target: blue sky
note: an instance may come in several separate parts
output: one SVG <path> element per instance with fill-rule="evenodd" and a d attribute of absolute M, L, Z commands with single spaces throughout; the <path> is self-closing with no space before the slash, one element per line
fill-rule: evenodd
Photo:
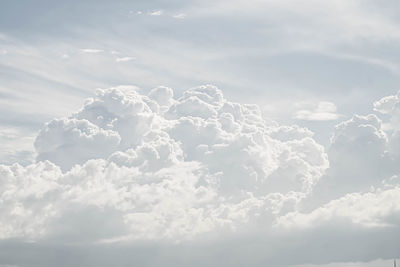
<path fill-rule="evenodd" d="M 399 2 L 390 0 L 378 1 L 341 0 L 323 1 L 312 0 L 150 1 L 95 1 L 5 0 L 0 2 L 0 164 L 16 177 L 46 177 L 41 162 L 46 159 L 56 166 L 52 178 L 62 181 L 75 174 L 66 174 L 75 163 L 83 173 L 90 166 L 85 163 L 89 159 L 121 163 L 121 155 L 148 163 L 150 168 L 166 168 L 165 162 L 152 161 L 142 149 L 155 146 L 160 161 L 163 157 L 157 142 L 167 142 L 173 152 L 166 172 L 196 173 L 195 177 L 212 177 L 235 198 L 232 187 L 243 186 L 239 191 L 254 194 L 254 198 L 244 197 L 229 204 L 233 210 L 254 202 L 272 201 L 274 194 L 283 194 L 280 209 L 288 203 L 297 203 L 285 213 L 281 210 L 267 220 L 271 226 L 289 227 L 296 237 L 282 236 L 278 239 L 293 243 L 293 251 L 279 250 L 269 260 L 272 265 L 281 254 L 294 253 L 299 237 L 314 238 L 318 233 L 337 229 L 320 217 L 327 216 L 340 225 L 338 232 L 360 241 L 377 230 L 383 237 L 398 232 L 398 206 L 393 203 L 398 195 L 399 111 L 400 54 L 398 48 L 400 43 Z M 355 256 L 341 257 L 329 253 L 315 261 L 299 257 L 288 265 L 320 263 L 328 266 L 334 262 L 360 262 L 343 266 L 374 266 L 399 255 L 391 250 L 385 254 L 383 248 L 367 256 L 375 248 L 371 246 Z M 2 235 L 7 248 L 7 238 L 29 240 L 28 227 Z M 189 140 L 188 135 L 193 128 L 178 127 L 183 120 L 208 130 Z M 124 214 L 124 226 L 144 223 L 119 206 L 115 212 Z M 255 127 L 265 141 L 261 144 L 241 140 Z M 135 103 L 145 106 L 140 114 L 126 116 L 125 103 Z M 222 109 L 223 103 L 237 103 L 244 115 Z M 250 165 L 249 169 L 233 172 L 223 164 Z M 147 130 L 164 132 L 156 140 L 146 138 Z M 372 202 L 379 207 L 373 212 L 358 213 L 357 209 L 367 209 Z M 209 194 L 228 196 L 208 184 Z M 5 227 L 13 223 L 12 211 L 4 211 L 10 220 L 2 222 Z M 54 213 L 66 214 L 62 208 L 72 204 L 59 203 Z M 94 134 L 90 138 L 80 139 L 73 131 Z M 347 204 L 352 198 L 368 203 L 360 206 Z M 52 224 L 54 233 L 66 238 L 63 230 Z M 139 169 L 144 177 L 151 176 L 142 163 Z M 12 205 L 19 208 L 27 199 L 19 201 L 16 196 Z M 109 96 L 119 98 L 122 103 L 110 104 Z M 188 89 L 207 84 L 218 86 L 192 90 Z M 243 182 L 225 182 L 230 175 Z M 224 158 L 231 154 L 239 155 L 227 163 Z M 197 172 L 186 164 L 201 164 Z M 128 230 L 124 237 L 130 240 L 135 233 Z M 254 155 L 244 157 L 242 151 L 254 151 Z M 9 166 L 19 163 L 20 172 Z M 122 87 L 106 90 L 121 85 L 133 85 L 138 87 Z M 7 264 L 25 264 L 12 259 Z M 256 104 L 259 108 L 254 109 L 243 104 Z M 282 189 L 293 186 L 292 194 Z M 216 124 L 223 128 L 209 132 Z M 347 233 L 343 229 L 352 227 L 354 231 Z M 392 239 L 387 242 L 394 245 L 399 243 Z M 234 228 L 243 224 L 233 221 Z M 247 184 L 254 177 L 256 184 Z M 114 203 L 111 195 L 107 203 Z M 245 217 L 252 217 L 247 209 Z M 336 239 L 334 247 L 341 247 Z M 156 119 L 147 125 L 150 117 Z M 259 184 L 264 176 L 267 182 Z M 282 183 L 280 177 L 289 177 Z"/>

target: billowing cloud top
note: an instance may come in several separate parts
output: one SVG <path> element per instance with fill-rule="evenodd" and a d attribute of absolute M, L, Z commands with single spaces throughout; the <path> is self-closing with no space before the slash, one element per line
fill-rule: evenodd
<path fill-rule="evenodd" d="M 252 240 L 272 252 L 266 254 L 255 248 L 249 257 L 258 263 L 291 264 L 304 262 L 304 250 L 300 241 L 320 232 L 338 251 L 342 248 L 332 230 L 342 236 L 355 234 L 347 229 L 359 227 L 353 242 L 357 242 L 377 231 L 386 235 L 398 231 L 400 214 L 399 157 L 398 149 L 394 149 L 400 136 L 395 125 L 387 133 L 377 115 L 355 116 L 337 126 L 328 152 L 314 140 L 310 131 L 296 126 L 282 126 L 264 119 L 258 106 L 229 102 L 215 86 L 208 85 L 189 89 L 177 99 L 170 87 L 157 87 L 144 96 L 135 86 L 122 86 L 98 91 L 95 97 L 87 100 L 81 109 L 67 118 L 55 119 L 46 124 L 35 139 L 37 162 L 26 167 L 16 164 L 10 166 L 0 165 L 0 238 L 4 240 L 17 239 L 41 242 L 104 244 L 127 242 L 164 242 L 174 244 L 212 239 L 228 251 L 236 251 L 240 244 L 221 245 L 222 239 L 243 238 L 248 242 Z M 375 109 L 394 113 L 397 97 L 383 99 L 375 104 Z M 276 260 L 273 252 L 277 250 L 295 253 L 291 262 Z M 334 253 L 329 253 L 328 259 L 337 259 Z M 315 242 L 309 245 L 312 249 L 321 243 Z M 288 241 L 293 245 L 284 247 Z M 268 240 L 277 246 L 270 246 Z"/>

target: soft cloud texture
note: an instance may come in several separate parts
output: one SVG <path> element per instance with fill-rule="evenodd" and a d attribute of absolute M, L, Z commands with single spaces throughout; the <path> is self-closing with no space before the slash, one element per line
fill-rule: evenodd
<path fill-rule="evenodd" d="M 216 86 L 206 85 L 187 90 L 178 98 L 169 87 L 158 87 L 145 94 L 136 86 L 122 86 L 98 90 L 96 96 L 87 100 L 81 109 L 66 118 L 56 119 L 46 123 L 35 139 L 37 162 L 25 167 L 18 164 L 0 166 L 1 189 L 0 234 L 5 251 L 12 240 L 32 241 L 43 246 L 52 242 L 58 246 L 79 243 L 99 251 L 108 246 L 146 247 L 151 251 L 158 249 L 166 254 L 145 261 L 152 266 L 161 266 L 161 262 L 172 265 L 180 257 L 183 266 L 196 260 L 200 266 L 214 264 L 218 261 L 212 250 L 235 255 L 226 263 L 219 262 L 219 266 L 266 265 L 284 266 L 305 263 L 322 263 L 345 260 L 369 260 L 384 255 L 395 255 L 393 250 L 378 249 L 367 258 L 353 248 L 370 236 L 383 236 L 363 248 L 368 251 L 385 241 L 393 245 L 398 243 L 394 237 L 399 231 L 399 157 L 397 152 L 389 149 L 397 135 L 390 136 L 382 128 L 381 120 L 375 115 L 356 116 L 337 125 L 328 152 L 316 142 L 309 130 L 296 126 L 282 126 L 270 120 L 264 119 L 258 106 L 232 102 L 226 99 Z M 326 250 L 323 257 L 312 257 L 310 251 L 320 251 L 321 242 L 318 236 L 330 243 L 333 251 Z M 254 247 L 249 253 L 231 253 L 244 247 Z M 10 255 L 7 262 L 15 264 L 24 263 Z M 347 247 L 342 247 L 341 238 L 352 238 Z M 182 245 L 187 247 L 186 260 L 179 252 Z M 294 256 L 284 260 L 278 256 L 288 253 Z M 74 254 L 73 246 L 67 250 Z M 303 242 L 311 242 L 304 248 Z M 344 254 L 343 248 L 351 251 Z M 130 259 L 127 255 L 122 261 Z"/>
<path fill-rule="evenodd" d="M 318 102 L 316 107 L 308 108 L 310 109 L 301 109 L 295 112 L 294 118 L 298 120 L 315 121 L 327 121 L 336 120 L 340 117 L 337 113 L 337 109 L 335 104 L 331 102 L 325 101 L 320 101 L 322 102 Z"/>
<path fill-rule="evenodd" d="M 400 81 L 400 44 L 399 5 L 397 1 L 321 0 L 278 1 L 209 0 L 139 1 L 70 0 L 66 1 L 21 1 L 5 0 L 0 2 L 0 160 L 2 166 L 0 176 L 0 266 L 291 266 L 301 264 L 336 264 L 357 261 L 357 266 L 369 266 L 363 262 L 399 257 L 398 201 L 400 135 L 399 96 L 396 92 Z M 186 90 L 204 83 L 218 84 L 223 93 L 211 85 Z M 141 88 L 114 85 L 133 83 Z M 94 96 L 93 88 L 110 88 L 101 90 Z M 175 88 L 157 87 L 161 83 Z M 81 99 L 90 98 L 83 106 Z"/>
<path fill-rule="evenodd" d="M 219 90 L 211 85 L 188 90 L 179 100 L 173 100 L 173 92 L 170 88 L 160 87 L 150 91 L 149 96 L 141 95 L 136 87 L 121 87 L 98 91 L 97 97 L 87 100 L 83 108 L 69 118 L 56 119 L 46 124 L 36 139 L 35 146 L 38 160 L 48 160 L 58 165 L 46 161 L 36 163 L 25 168 L 19 165 L 2 167 L 3 193 L 7 208 L 2 217 L 2 238 L 14 237 L 41 238 L 53 235 L 68 235 L 58 228 L 63 224 L 66 231 L 74 231 L 74 227 L 64 221 L 69 212 L 77 212 L 76 219 L 81 220 L 80 216 L 89 209 L 106 219 L 105 224 L 112 229 L 99 229 L 91 238 L 97 242 L 106 239 L 184 239 L 225 226 L 236 228 L 236 224 L 248 220 L 247 216 L 250 209 L 258 209 L 273 200 L 267 192 L 277 192 L 268 183 L 268 177 L 276 176 L 274 184 L 282 183 L 287 196 L 281 194 L 273 197 L 279 206 L 267 208 L 279 213 L 281 203 L 291 199 L 295 201 L 304 193 L 308 192 L 327 166 L 327 160 L 322 148 L 308 137 L 284 142 L 271 138 L 269 132 L 276 131 L 276 125 L 272 128 L 265 124 L 256 106 L 242 105 L 226 101 Z M 111 235 L 97 236 L 104 230 L 113 232 L 115 227 L 124 231 Z M 310 148 L 310 155 L 299 155 L 295 152 L 302 147 Z M 290 167 L 298 174 L 296 180 L 290 177 Z M 100 209 L 108 208 L 113 216 L 106 216 Z M 321 155 L 312 155 L 313 150 Z"/>

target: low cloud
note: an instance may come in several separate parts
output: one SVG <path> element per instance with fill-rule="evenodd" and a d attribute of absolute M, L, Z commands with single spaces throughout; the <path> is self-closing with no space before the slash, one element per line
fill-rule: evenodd
<path fill-rule="evenodd" d="M 385 255 L 389 257 L 395 256 L 399 230 L 400 206 L 399 152 L 393 148 L 399 136 L 396 132 L 385 132 L 377 115 L 356 116 L 337 125 L 328 151 L 313 139 L 312 131 L 296 126 L 283 126 L 264 119 L 258 106 L 230 102 L 216 86 L 206 85 L 187 90 L 179 98 L 169 87 L 157 87 L 145 95 L 135 86 L 123 86 L 100 90 L 77 111 L 67 118 L 57 118 L 47 123 L 39 133 L 35 142 L 37 162 L 25 167 L 18 164 L 0 166 L 0 225 L 0 247 L 7 252 L 16 242 L 34 242 L 31 248 L 39 254 L 23 254 L 33 262 L 40 258 L 40 246 L 46 250 L 48 243 L 76 254 L 77 248 L 73 244 L 78 244 L 83 251 L 96 251 L 97 259 L 102 258 L 102 251 L 108 251 L 117 262 L 131 262 L 136 254 L 144 250 L 157 255 L 136 260 L 142 265 L 157 266 L 202 266 L 207 265 L 230 266 L 287 266 L 305 263 L 324 263 L 347 260 L 370 260 Z M 23 265 L 25 257 L 1 256 L 11 264 Z M 333 112 L 337 109 L 325 102 L 316 109 Z M 132 254 L 117 258 L 117 251 L 122 248 L 131 250 Z M 91 266 L 106 266 L 89 257 L 85 262 Z M 224 263 L 218 255 L 231 255 Z M 359 243 L 368 255 L 360 253 Z M 390 249 L 382 243 L 390 244 Z"/>

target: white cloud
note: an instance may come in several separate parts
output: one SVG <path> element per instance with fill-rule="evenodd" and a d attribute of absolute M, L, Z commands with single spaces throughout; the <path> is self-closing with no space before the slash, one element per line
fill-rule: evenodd
<path fill-rule="evenodd" d="M 174 15 L 171 17 L 178 19 L 182 19 L 186 18 L 186 14 L 182 13 Z"/>
<path fill-rule="evenodd" d="M 397 166 L 400 159 L 393 153 L 388 152 L 390 145 L 390 140 L 385 132 L 381 128 L 381 120 L 374 115 L 371 114 L 366 116 L 354 115 L 352 118 L 337 125 L 333 134 L 328 152 L 330 167 L 327 171 L 326 175 L 316 187 L 313 193 L 316 197 L 309 200 L 314 207 L 331 200 L 353 192 L 366 192 L 374 188 L 382 186 L 382 181 L 387 178 L 395 174 L 400 170 Z"/>
<path fill-rule="evenodd" d="M 381 120 L 376 115 L 356 116 L 336 126 L 328 154 L 313 138 L 313 133 L 298 126 L 283 126 L 265 121 L 258 106 L 230 102 L 216 86 L 206 85 L 187 90 L 178 98 L 169 87 L 157 87 L 145 95 L 135 86 L 123 86 L 98 90 L 96 96 L 87 100 L 82 108 L 67 118 L 55 119 L 46 124 L 35 139 L 37 162 L 25 167 L 18 164 L 0 166 L 0 209 L 0 239 L 14 239 L 34 241 L 38 243 L 55 240 L 61 244 L 90 244 L 94 246 L 125 244 L 140 246 L 146 244 L 169 247 L 169 257 L 176 258 L 179 253 L 171 248 L 177 245 L 197 244 L 200 248 L 206 239 L 209 243 L 201 251 L 202 259 L 209 264 L 217 262 L 211 252 L 219 247 L 222 252 L 232 254 L 232 260 L 250 265 L 291 265 L 304 263 L 304 256 L 321 247 L 321 241 L 311 242 L 309 246 L 302 246 L 302 241 L 322 235 L 334 249 L 317 258 L 324 262 L 341 260 L 337 253 L 344 251 L 356 252 L 356 244 L 377 232 L 393 243 L 399 220 L 400 202 L 398 154 L 388 149 L 394 136 L 389 136 L 381 127 Z M 249 256 L 245 252 L 232 253 L 246 246 L 253 243 Z M 326 103 L 318 107 L 326 111 L 335 112 L 335 107 Z M 156 266 L 168 259 L 161 255 L 149 265 Z M 347 235 L 351 241 L 345 247 L 339 239 Z M 196 260 L 196 250 L 190 250 L 186 257 Z M 277 255 L 292 254 L 291 259 L 280 259 Z M 322 193 L 326 199 L 314 199 Z M 350 259 L 364 259 L 359 254 Z M 374 250 L 375 256 L 384 251 Z M 315 206 L 307 205 L 312 200 Z"/>
<path fill-rule="evenodd" d="M 121 140 L 119 135 L 115 131 L 103 129 L 85 119 L 73 119 L 60 119 L 54 120 L 47 124 L 40 132 L 35 141 L 35 147 L 38 154 L 38 160 L 44 160 L 49 159 L 60 166 L 65 169 L 77 163 L 82 163 L 90 159 L 99 157 L 101 158 L 115 150 L 114 148 L 118 146 Z M 66 154 L 72 155 L 69 157 L 65 157 Z"/>
<path fill-rule="evenodd" d="M 374 102 L 374 110 L 383 114 L 389 114 L 391 118 L 389 124 L 389 128 L 393 130 L 398 131 L 400 130 L 400 90 L 396 95 L 388 96 L 383 98 L 378 101 Z"/>
<path fill-rule="evenodd" d="M 103 50 L 99 49 L 82 49 L 80 50 L 83 54 L 84 53 L 94 54 L 103 52 Z"/>
<path fill-rule="evenodd" d="M 315 143 L 312 133 L 303 128 L 264 123 L 243 104 L 227 104 L 227 112 L 221 112 L 219 96 L 193 92 L 181 98 L 165 87 L 146 96 L 140 93 L 136 102 L 149 108 L 126 114 L 113 101 L 132 103 L 126 92 L 99 96 L 75 115 L 52 122 L 60 131 L 43 129 L 41 135 L 49 140 L 41 145 L 40 157 L 47 158 L 61 166 L 65 173 L 54 171 L 55 185 L 64 187 L 58 192 L 44 176 L 45 168 L 55 169 L 59 166 L 34 164 L 30 167 L 10 166 L 10 181 L 0 199 L 13 209 L 1 212 L 2 229 L 10 228 L 4 235 L 26 241 L 35 240 L 39 247 L 43 245 L 43 239 L 50 238 L 73 248 L 68 238 L 84 242 L 107 242 L 111 240 L 152 239 L 178 240 L 208 238 L 213 231 L 226 232 L 227 241 L 208 246 L 183 249 L 173 255 L 161 249 L 149 254 L 159 262 L 158 254 L 195 264 L 194 254 L 212 250 L 229 265 L 255 266 L 243 260 L 247 256 L 253 260 L 261 255 L 279 255 L 289 265 L 312 259 L 315 263 L 394 256 L 388 252 L 398 234 L 375 214 L 370 214 L 366 207 L 352 203 L 348 193 L 358 201 L 369 201 L 395 220 L 397 213 L 387 207 L 396 207 L 397 193 L 388 184 L 398 184 L 399 147 L 395 108 L 381 104 L 375 108 L 385 115 L 351 117 L 335 130 L 332 144 L 328 151 L 330 168 L 326 171 L 328 161 L 322 147 Z M 72 88 L 94 88 L 133 78 L 137 84 L 148 85 L 171 83 L 179 89 L 200 80 L 211 80 L 221 84 L 232 85 L 232 98 L 274 103 L 278 97 L 269 97 L 282 88 L 310 88 L 306 90 L 287 89 L 285 98 L 314 95 L 334 102 L 340 109 L 365 110 L 354 87 L 359 87 L 368 103 L 381 90 L 376 87 L 392 88 L 396 82 L 397 54 L 394 48 L 399 36 L 395 5 L 388 1 L 384 6 L 367 2 L 334 0 L 329 2 L 311 1 L 260 1 L 256 2 L 236 1 L 187 3 L 187 9 L 165 7 L 169 16 L 186 11 L 197 20 L 179 24 L 181 28 L 166 36 L 153 31 L 160 26 L 142 19 L 126 22 L 126 16 L 120 16 L 120 10 L 151 9 L 139 3 L 140 7 L 118 7 L 111 20 L 95 14 L 88 19 L 102 31 L 101 47 L 113 47 L 121 51 L 136 51 L 144 60 L 137 69 L 133 64 L 113 64 L 116 68 L 109 68 L 110 58 L 104 62 L 98 57 L 91 62 L 74 57 L 58 65 L 59 51 L 75 51 L 71 49 L 58 49 L 71 39 L 67 36 L 57 43 L 58 34 L 43 38 L 26 28 L 26 36 L 39 38 L 41 42 L 33 42 L 22 35 L 20 40 L 5 47 L 10 52 L 5 63 L 10 66 L 8 90 L 30 90 L 30 94 L 18 93 L 19 99 L 29 99 L 26 103 L 3 100 L 14 105 L 14 110 L 28 110 L 35 119 L 38 111 L 54 116 L 71 113 L 54 111 L 71 101 L 67 96 L 81 97 L 85 94 Z M 306 230 L 294 227 L 286 238 L 269 233 L 271 222 L 290 211 L 315 218 L 315 225 Z M 319 103 L 298 109 L 301 120 L 324 120 L 336 118 L 337 111 L 316 112 Z M 80 29 L 73 34 L 79 42 L 96 35 L 93 29 Z M 140 256 L 124 265 L 157 266 L 157 264 L 140 264 L 143 242 L 128 251 L 141 251 Z M 322 204 L 317 200 L 312 209 L 304 210 L 301 205 L 318 192 L 317 199 L 326 197 Z M 378 188 L 395 192 L 381 203 Z M 98 256 L 97 267 L 110 262 L 100 257 L 116 247 L 111 246 Z M 134 41 L 139 36 L 153 44 L 150 48 Z M 197 194 L 206 196 L 200 204 L 190 197 Z M 271 63 L 271 55 L 289 55 Z M 64 247 L 53 249 L 45 246 L 47 256 L 54 250 L 63 251 Z M 60 98 L 60 82 L 68 86 Z M 279 266 L 274 262 L 261 262 L 260 266 Z M 215 49 L 218 44 L 229 44 L 229 49 Z M 249 91 L 240 89 L 252 87 L 257 92 L 257 98 Z M 296 59 L 292 51 L 300 51 L 304 56 Z M 10 140 L 3 136 L 2 149 L 5 142 L 12 149 Z M 262 240 L 243 233 L 254 231 Z M 316 91 L 300 81 L 305 77 Z M 205 266 L 223 265 L 218 259 Z M 75 171 L 67 175 L 67 170 L 76 163 Z M 28 57 L 18 51 L 26 48 L 30 53 Z M 47 78 L 49 90 L 41 90 Z M 40 199 L 40 187 L 48 191 Z M 238 245 L 231 241 L 232 236 L 240 240 Z M 338 220 L 342 220 L 342 227 L 334 227 Z M 17 42 L 26 42 L 31 47 L 21 46 Z M 188 28 L 198 34 L 188 36 Z M 3 118 L 17 121 L 6 113 Z M 210 42 L 217 35 L 220 42 Z M 24 260 L 21 248 L 18 259 Z M 279 113 L 288 106 L 281 104 Z M 19 143 L 31 144 L 22 138 Z M 353 99 L 341 100 L 352 94 Z M 395 95 L 388 98 L 397 102 Z M 281 64 L 289 67 L 287 73 Z M 379 243 L 379 237 L 388 242 Z M 329 211 L 323 213 L 321 205 Z M 36 264 L 28 261 L 24 266 Z M 345 94 L 337 93 L 340 87 Z M 303 239 L 296 243 L 299 234 Z M 347 81 L 350 86 L 340 86 Z M 40 27 L 40 34 L 47 29 Z M 324 216 L 331 216 L 331 223 Z M 200 184 L 206 189 L 198 190 Z M 53 100 L 62 98 L 62 103 Z"/>
<path fill-rule="evenodd" d="M 319 101 L 315 107 L 314 105 L 308 109 L 302 109 L 295 112 L 294 117 L 294 118 L 299 120 L 316 121 L 327 121 L 336 120 L 340 117 L 337 113 L 337 109 L 335 104 L 331 102 L 325 101 Z"/>
<path fill-rule="evenodd" d="M 341 198 L 332 201 L 308 214 L 304 214 L 297 212 L 290 213 L 278 219 L 278 225 L 283 227 L 298 228 L 313 228 L 322 225 L 330 225 L 336 222 L 346 223 L 367 227 L 388 227 L 397 226 L 400 219 L 400 186 L 396 185 L 395 187 L 387 189 L 378 189 L 374 191 L 366 193 L 354 193 L 348 194 Z M 342 227 L 340 224 L 338 227 Z"/>
<path fill-rule="evenodd" d="M 156 10 L 158 11 L 149 12 L 148 14 L 152 16 L 159 16 L 163 14 L 163 11 L 161 10 Z"/>
<path fill-rule="evenodd" d="M 116 62 L 126 62 L 131 61 L 136 59 L 133 57 L 118 57 L 117 59 L 116 57 Z"/>
<path fill-rule="evenodd" d="M 24 236 L 35 239 L 57 235 L 76 235 L 73 225 L 84 223 L 81 218 L 86 213 L 94 213 L 109 229 L 93 229 L 92 241 L 136 239 L 166 239 L 177 240 L 186 239 L 221 228 L 232 231 L 242 224 L 259 217 L 268 218 L 285 210 L 293 210 L 295 204 L 309 192 L 327 167 L 327 159 L 322 147 L 302 132 L 302 128 L 293 128 L 285 132 L 293 134 L 294 138 L 274 139 L 272 133 L 280 130 L 266 126 L 257 106 L 234 103 L 225 100 L 220 90 L 212 86 L 201 86 L 187 91 L 178 99 L 173 99 L 173 91 L 166 87 L 159 87 L 151 91 L 148 96 L 139 94 L 136 87 L 120 87 L 99 91 L 96 97 L 87 101 L 82 109 L 68 118 L 52 120 L 42 129 L 35 142 L 38 160 L 48 160 L 56 163 L 39 162 L 25 168 L 18 165 L 12 167 L 2 166 L 3 196 L 7 195 L 7 209 L 2 211 L 3 238 Z M 111 224 L 103 208 L 120 215 L 113 215 Z M 114 229 L 115 223 L 123 227 L 118 230 Z M 74 213 L 74 219 L 65 216 L 71 216 L 70 212 Z M 62 224 L 64 231 L 58 230 Z M 32 206 L 27 203 L 38 203 Z"/>

